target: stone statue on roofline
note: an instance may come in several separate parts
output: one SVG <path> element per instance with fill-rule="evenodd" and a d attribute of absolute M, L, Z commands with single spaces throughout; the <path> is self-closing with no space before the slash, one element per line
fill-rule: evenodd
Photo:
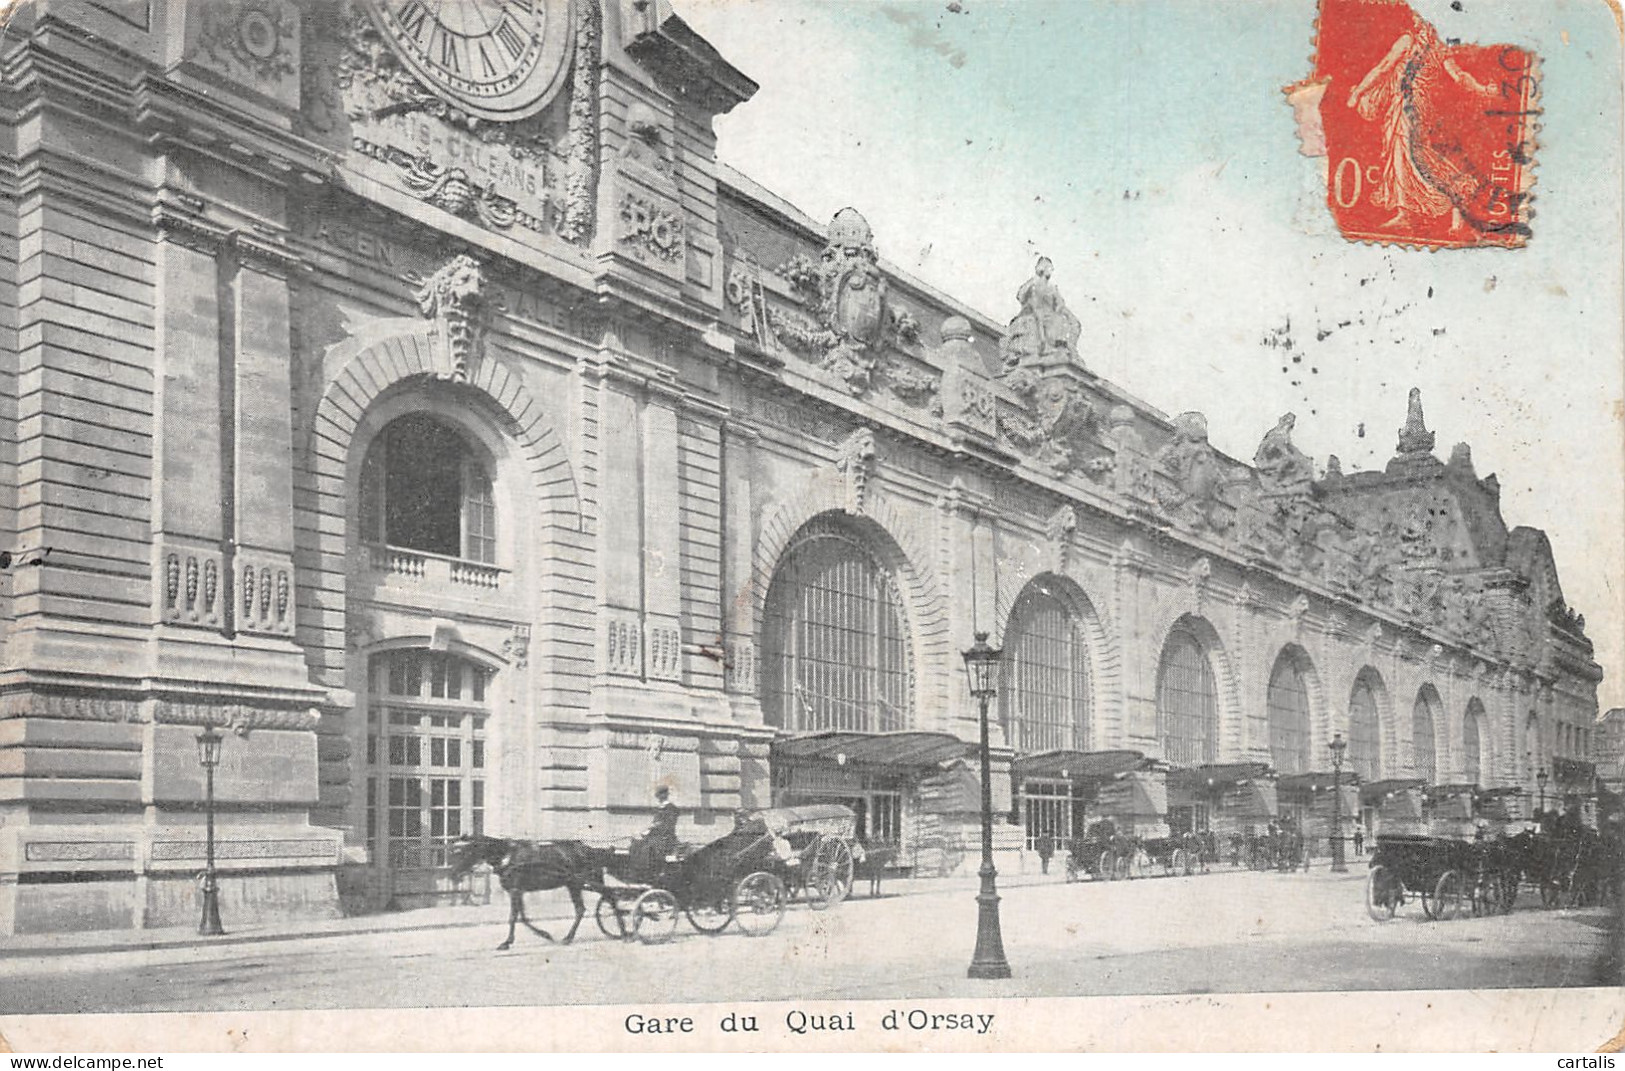
<path fill-rule="evenodd" d="M 1048 257 L 1039 257 L 1031 278 L 1019 288 L 1016 297 L 1022 308 L 1011 321 L 1001 347 L 1006 373 L 1031 362 L 1062 363 L 1078 360 L 1076 347 L 1081 334 L 1081 323 L 1071 312 L 1051 278 L 1054 264 Z"/>
<path fill-rule="evenodd" d="M 1173 488 L 1163 488 L 1158 497 L 1162 506 L 1171 516 L 1195 527 L 1221 531 L 1226 527 L 1221 506 L 1224 475 L 1216 454 L 1209 442 L 1207 420 L 1201 412 L 1191 411 L 1179 415 L 1173 422 L 1173 438 L 1157 455 L 1156 462 L 1173 478 Z"/>
<path fill-rule="evenodd" d="M 1254 462 L 1263 493 L 1267 497 L 1309 495 L 1315 470 L 1311 459 L 1293 444 L 1291 435 L 1296 419 L 1292 412 L 1281 416 L 1275 427 L 1265 434 L 1255 455 Z"/>

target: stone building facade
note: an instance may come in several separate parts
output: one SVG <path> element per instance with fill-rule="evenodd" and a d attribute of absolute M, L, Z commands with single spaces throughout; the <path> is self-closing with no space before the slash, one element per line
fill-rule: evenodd
<path fill-rule="evenodd" d="M 1600 674 L 1540 531 L 1503 523 L 1494 476 L 1478 478 L 1464 444 L 1439 461 L 1416 393 L 1385 472 L 1320 472 L 1292 443 L 1290 414 L 1265 432 L 1252 465 L 1214 450 L 1199 412 L 1169 417 L 1089 371 L 1089 343 L 1041 261 L 1008 325 L 975 313 L 888 266 L 866 221 L 849 208 L 823 227 L 717 161 L 711 121 L 756 91 L 660 0 L 508 0 L 479 7 L 376 0 L 33 0 L 6 34 L 0 186 L 0 538 L 17 550 L 0 592 L 0 932 L 189 922 L 203 853 L 202 779 L 193 739 L 205 724 L 228 729 L 218 781 L 224 913 L 294 916 L 426 901 L 444 891 L 444 846 L 468 830 L 613 842 L 646 825 L 657 785 L 670 787 L 692 840 L 735 809 L 835 800 L 922 873 L 948 869 L 974 837 L 976 720 L 959 654 L 983 630 L 1006 652 L 993 747 L 1005 858 L 1106 813 L 1145 831 L 1235 830 L 1283 813 L 1326 826 L 1330 740 L 1349 741 L 1342 813 L 1367 822 L 1428 786 L 1527 788 L 1568 727 L 1591 724 Z"/>

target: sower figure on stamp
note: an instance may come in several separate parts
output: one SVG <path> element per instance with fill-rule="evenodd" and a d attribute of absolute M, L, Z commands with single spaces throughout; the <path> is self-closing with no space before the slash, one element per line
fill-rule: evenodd
<path fill-rule="evenodd" d="M 1451 212 L 1451 231 L 1461 230 L 1465 224 L 1460 205 L 1471 195 L 1475 180 L 1465 167 L 1432 141 L 1430 127 L 1434 118 L 1436 89 L 1441 74 L 1462 87 L 1490 96 L 1496 91 L 1465 72 L 1440 42 L 1436 30 L 1418 14 L 1409 31 L 1401 34 L 1383 57 L 1350 92 L 1346 105 L 1356 108 L 1361 118 L 1381 122 L 1384 157 L 1373 203 L 1395 209 L 1395 215 L 1382 225 L 1389 229 L 1407 226 L 1415 216 L 1437 217 Z"/>

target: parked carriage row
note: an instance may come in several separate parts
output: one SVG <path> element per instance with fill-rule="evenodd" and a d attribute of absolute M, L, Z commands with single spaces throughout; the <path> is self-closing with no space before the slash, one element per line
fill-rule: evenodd
<path fill-rule="evenodd" d="M 1392 918 L 1410 895 L 1419 901 L 1425 918 L 1445 921 L 1463 914 L 1486 915 L 1512 911 L 1523 888 L 1532 887 L 1545 907 L 1582 906 L 1604 903 L 1620 894 L 1622 855 L 1618 836 L 1606 838 L 1584 827 L 1555 831 L 1524 831 L 1516 835 L 1471 839 L 1408 835 L 1379 835 L 1366 882 L 1365 902 L 1368 915 L 1381 922 Z"/>

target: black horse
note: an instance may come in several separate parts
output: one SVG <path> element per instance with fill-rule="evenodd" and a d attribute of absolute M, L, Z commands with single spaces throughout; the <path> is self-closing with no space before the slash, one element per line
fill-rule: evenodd
<path fill-rule="evenodd" d="M 604 870 L 609 853 L 575 841 L 540 842 L 512 840 L 482 835 L 467 835 L 459 838 L 450 845 L 448 853 L 454 879 L 460 877 L 482 862 L 492 867 L 511 900 L 508 937 L 497 948 L 506 951 L 513 943 L 517 922 L 522 922 L 533 932 L 550 941 L 555 940 L 550 934 L 531 923 L 524 909 L 524 894 L 562 888 L 569 892 L 576 912 L 575 921 L 561 943 L 571 943 L 585 914 L 584 889 L 602 887 Z"/>

